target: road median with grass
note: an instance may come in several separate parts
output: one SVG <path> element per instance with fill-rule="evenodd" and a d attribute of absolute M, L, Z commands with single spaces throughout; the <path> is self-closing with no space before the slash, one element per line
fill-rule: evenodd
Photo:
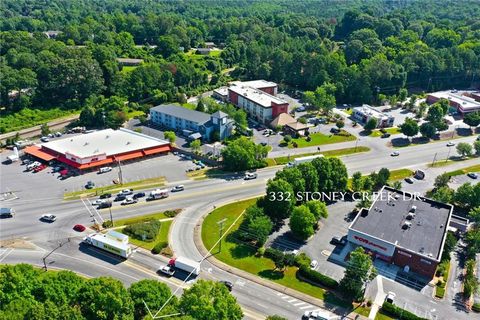
<path fill-rule="evenodd" d="M 294 144 L 296 144 L 296 148 L 300 148 L 330 144 L 339 143 L 349 141 L 353 141 L 357 138 L 346 131 L 342 130 L 337 134 L 332 134 L 328 135 L 321 133 L 311 133 L 308 137 L 311 141 L 307 141 L 307 137 L 301 137 L 292 139 L 288 144 L 288 148 L 294 148 Z"/>
<path fill-rule="evenodd" d="M 317 152 L 301 154 L 296 155 L 292 156 L 287 156 L 272 158 L 267 159 L 268 166 L 282 165 L 286 164 L 296 158 L 314 155 L 322 154 L 326 157 L 339 157 L 357 153 L 368 152 L 372 149 L 364 146 L 359 146 L 357 147 L 345 148 L 325 151 L 321 152 Z"/>

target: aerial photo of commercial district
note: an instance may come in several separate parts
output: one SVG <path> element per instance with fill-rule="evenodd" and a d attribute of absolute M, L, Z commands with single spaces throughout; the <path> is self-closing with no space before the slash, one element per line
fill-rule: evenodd
<path fill-rule="evenodd" d="M 240 320 L 367 320 L 480 320 L 480 0 L 2 0 L 0 10 L 0 319 L 10 320 Z"/>

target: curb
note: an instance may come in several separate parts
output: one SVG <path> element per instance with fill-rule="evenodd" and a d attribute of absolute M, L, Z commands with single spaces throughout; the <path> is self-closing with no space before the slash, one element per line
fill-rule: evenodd
<path fill-rule="evenodd" d="M 198 220 L 194 230 L 194 239 L 195 245 L 201 254 L 201 255 L 206 257 L 205 259 L 220 269 L 227 272 L 260 285 L 267 287 L 275 291 L 287 294 L 297 299 L 321 308 L 344 315 L 346 310 L 341 307 L 327 307 L 324 301 L 321 300 L 287 287 L 260 278 L 252 274 L 228 265 L 209 254 L 201 239 L 201 230 L 205 217 L 213 211 L 208 211 Z M 353 313 L 346 315 L 346 319 L 369 319 L 366 317 Z M 228 201 L 230 202 L 222 203 L 223 206 L 236 201 Z M 242 199 L 243 200 L 247 200 L 252 198 Z M 218 204 L 216 207 L 220 207 Z"/>

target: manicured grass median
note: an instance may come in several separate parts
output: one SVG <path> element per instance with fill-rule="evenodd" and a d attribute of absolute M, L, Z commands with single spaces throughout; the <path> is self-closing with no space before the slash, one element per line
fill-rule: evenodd
<path fill-rule="evenodd" d="M 226 235 L 222 243 L 222 249 L 220 253 L 218 245 L 210 251 L 215 258 L 229 265 L 256 275 L 269 280 L 312 296 L 343 307 L 349 308 L 351 305 L 337 298 L 324 289 L 299 280 L 296 276 L 297 267 L 288 267 L 282 272 L 276 271 L 273 261 L 267 258 L 255 256 L 257 249 L 247 244 L 237 242 L 232 235 L 239 227 L 243 219 L 242 216 L 235 222 L 245 209 L 255 203 L 256 199 L 251 199 L 234 203 L 218 208 L 208 215 L 205 219 L 202 226 L 202 240 L 207 250 L 211 249 L 219 239 L 219 232 L 218 221 L 225 219 L 224 228 Z M 228 230 L 234 222 L 236 223 Z"/>
<path fill-rule="evenodd" d="M 346 148 L 326 151 L 320 152 L 300 154 L 291 156 L 279 157 L 272 159 L 268 159 L 269 166 L 286 164 L 296 158 L 302 157 L 319 154 L 322 154 L 327 157 L 338 157 L 357 153 L 370 151 L 370 148 L 363 146 L 358 146 L 357 148 L 351 147 L 353 148 Z M 274 163 L 271 161 L 272 160 L 274 161 Z"/>
<path fill-rule="evenodd" d="M 145 222 L 153 220 L 157 220 L 169 218 L 165 213 L 166 212 L 156 212 L 158 213 L 154 213 L 140 216 L 127 218 L 123 219 L 113 219 L 114 221 L 114 227 L 129 225 L 131 224 Z M 180 212 L 180 208 L 173 211 Z"/>
<path fill-rule="evenodd" d="M 188 177 L 193 180 L 201 180 L 209 178 L 212 178 L 216 176 L 220 176 L 226 174 L 228 174 L 228 172 L 219 169 L 211 168 L 209 169 L 204 169 L 188 172 L 187 173 L 187 177 Z"/>
<path fill-rule="evenodd" d="M 396 170 L 391 170 L 390 173 L 390 177 L 389 181 L 394 181 L 404 179 L 413 175 L 414 173 L 412 170 L 408 169 L 398 169 Z"/>
<path fill-rule="evenodd" d="M 449 172 L 447 174 L 451 176 L 455 176 L 465 174 L 472 172 L 476 172 L 480 171 L 480 164 L 476 165 L 475 165 Z"/>
<path fill-rule="evenodd" d="M 386 128 L 383 130 L 387 133 L 392 134 L 390 135 L 400 134 L 401 132 L 400 128 L 395 127 L 393 128 Z M 381 137 L 383 134 L 384 133 L 379 130 L 374 130 L 368 135 L 371 137 Z"/>
<path fill-rule="evenodd" d="M 143 189 L 160 187 L 165 185 L 166 181 L 165 177 L 157 177 L 153 178 L 128 182 L 121 184 L 116 184 L 97 188 L 80 190 L 81 191 L 68 192 L 64 194 L 64 200 L 71 200 L 78 199 L 82 197 L 91 197 L 98 196 L 104 193 L 113 193 L 121 191 L 122 189 L 131 188 Z"/>
<path fill-rule="evenodd" d="M 168 235 L 169 229 L 173 221 L 174 220 L 167 220 L 165 221 L 161 221 L 160 225 L 160 229 L 157 236 L 156 237 L 153 241 L 149 242 L 144 241 L 132 238 L 132 237 L 129 238 L 129 242 L 134 245 L 149 250 L 151 250 L 157 243 L 162 242 L 168 242 Z"/>
<path fill-rule="evenodd" d="M 288 148 L 293 148 L 293 142 L 296 142 L 298 148 L 328 144 L 338 143 L 343 142 L 356 140 L 356 137 L 343 130 L 338 134 L 333 134 L 327 135 L 320 133 L 313 133 L 309 135 L 312 141 L 307 142 L 305 137 L 303 137 L 292 139 L 292 142 L 288 146 Z"/>

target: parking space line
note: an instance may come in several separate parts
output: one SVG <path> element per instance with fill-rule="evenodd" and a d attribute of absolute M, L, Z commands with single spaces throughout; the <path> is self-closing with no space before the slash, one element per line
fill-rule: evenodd
<path fill-rule="evenodd" d="M 309 305 L 301 307 L 298 309 L 303 310 L 308 309 L 313 307 L 315 306 Z"/>
<path fill-rule="evenodd" d="M 298 306 L 305 304 L 305 302 L 300 302 L 298 303 L 292 304 L 297 307 Z"/>
<path fill-rule="evenodd" d="M 287 302 L 292 303 L 298 301 L 297 299 L 292 299 Z"/>

